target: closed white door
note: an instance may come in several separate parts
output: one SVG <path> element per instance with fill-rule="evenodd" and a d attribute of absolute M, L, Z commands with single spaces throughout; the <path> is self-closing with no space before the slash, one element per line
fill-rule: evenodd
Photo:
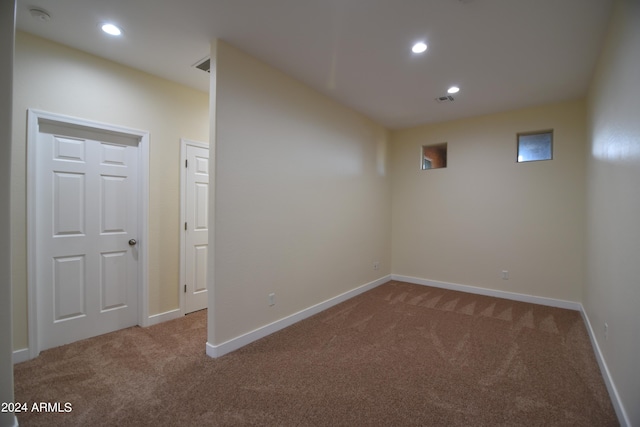
<path fill-rule="evenodd" d="M 184 231 L 185 235 L 184 242 L 185 283 L 183 289 L 185 296 L 185 314 L 207 308 L 207 262 L 208 240 L 208 205 L 209 183 L 209 148 L 187 144 L 185 168 L 186 170 L 184 206 L 185 218 Z"/>
<path fill-rule="evenodd" d="M 35 256 L 37 282 L 38 331 L 39 349 L 42 350 L 135 325 L 138 320 L 138 177 L 138 147 L 135 141 L 122 140 L 117 143 L 100 141 L 100 133 L 82 130 L 82 137 L 68 136 L 74 132 L 47 131 L 45 126 L 41 126 L 37 137 L 35 181 L 36 205 Z"/>

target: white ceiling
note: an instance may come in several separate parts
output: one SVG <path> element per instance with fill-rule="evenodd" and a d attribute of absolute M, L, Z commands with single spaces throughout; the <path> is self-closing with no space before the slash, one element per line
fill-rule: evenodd
<path fill-rule="evenodd" d="M 191 66 L 208 55 L 211 39 L 220 38 L 344 104 L 393 129 L 578 98 L 585 95 L 604 38 L 612 0 L 173 0 L 18 0 L 17 28 L 207 92 L 209 75 Z M 104 36 L 99 28 L 103 21 L 113 21 L 125 30 L 122 38 Z M 454 84 L 462 87 L 454 102 L 439 104 L 434 100 Z M 28 11 L 33 6 L 49 11 L 51 18 L 47 23 L 33 18 Z M 411 52 L 411 44 L 424 39 L 430 48 L 420 56 Z"/>

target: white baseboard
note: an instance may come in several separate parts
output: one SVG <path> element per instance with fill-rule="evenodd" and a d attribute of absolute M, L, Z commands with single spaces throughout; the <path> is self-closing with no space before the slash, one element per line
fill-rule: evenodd
<path fill-rule="evenodd" d="M 14 350 L 13 353 L 12 360 L 14 365 L 15 364 L 20 363 L 25 361 L 30 360 L 29 348 L 22 348 L 24 349 Z"/>
<path fill-rule="evenodd" d="M 392 280 L 400 281 L 427 286 L 488 296 L 524 302 L 574 310 L 581 311 L 582 307 L 580 303 L 571 301 L 555 299 L 524 294 L 489 289 L 472 286 L 430 280 L 407 276 L 392 274 L 391 276 Z"/>
<path fill-rule="evenodd" d="M 606 363 L 600 348 L 590 321 L 588 315 L 581 304 L 581 313 L 586 326 L 597 361 L 602 375 L 621 427 L 631 427 L 631 423 L 625 410 Z"/>
<path fill-rule="evenodd" d="M 248 344 L 294 324 L 302 320 L 318 313 L 376 287 L 391 280 L 391 276 L 388 275 L 320 303 L 254 330 L 220 344 L 214 345 L 208 342 L 206 344 L 206 354 L 210 357 L 217 358 L 236 350 Z"/>
<path fill-rule="evenodd" d="M 161 323 L 167 321 L 179 318 L 184 316 L 183 311 L 179 309 L 175 309 L 169 311 L 149 316 L 143 326 L 146 327 Z"/>
<path fill-rule="evenodd" d="M 149 316 L 141 327 L 146 327 L 182 317 L 184 315 L 180 309 L 177 309 Z M 13 351 L 12 360 L 14 364 L 20 363 L 32 359 L 28 348 Z"/>

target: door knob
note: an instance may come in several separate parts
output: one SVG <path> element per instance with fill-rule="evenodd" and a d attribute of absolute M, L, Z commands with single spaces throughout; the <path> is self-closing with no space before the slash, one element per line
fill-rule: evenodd
<path fill-rule="evenodd" d="M 137 241 L 134 239 L 130 239 L 128 243 L 129 243 L 130 246 L 132 246 L 136 245 Z"/>

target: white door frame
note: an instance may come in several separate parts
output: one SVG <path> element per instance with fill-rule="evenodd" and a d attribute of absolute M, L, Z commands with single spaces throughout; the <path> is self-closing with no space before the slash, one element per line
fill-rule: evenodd
<path fill-rule="evenodd" d="M 33 109 L 28 109 L 27 136 L 27 263 L 28 279 L 27 283 L 28 295 L 28 328 L 29 358 L 36 358 L 40 352 L 40 344 L 38 333 L 38 322 L 36 268 L 35 247 L 37 243 L 35 234 L 36 216 L 35 190 L 36 178 L 35 174 L 37 141 L 40 122 L 59 124 L 65 127 L 87 128 L 91 131 L 134 138 L 139 141 L 139 184 L 138 192 L 140 199 L 140 204 L 138 214 L 139 245 L 138 278 L 138 326 L 148 326 L 148 227 L 149 197 L 149 132 L 120 126 L 114 125 Z"/>
<path fill-rule="evenodd" d="M 187 169 L 184 165 L 187 158 L 187 146 L 193 146 L 206 149 L 209 149 L 209 144 L 192 140 L 181 138 L 180 141 L 181 146 L 180 151 L 180 226 L 180 271 L 179 276 L 180 280 L 179 287 L 179 291 L 180 299 L 179 299 L 181 314 L 185 315 L 185 294 L 182 290 L 186 283 L 186 234 L 184 225 L 187 220 L 186 215 L 186 197 L 187 175 Z"/>

